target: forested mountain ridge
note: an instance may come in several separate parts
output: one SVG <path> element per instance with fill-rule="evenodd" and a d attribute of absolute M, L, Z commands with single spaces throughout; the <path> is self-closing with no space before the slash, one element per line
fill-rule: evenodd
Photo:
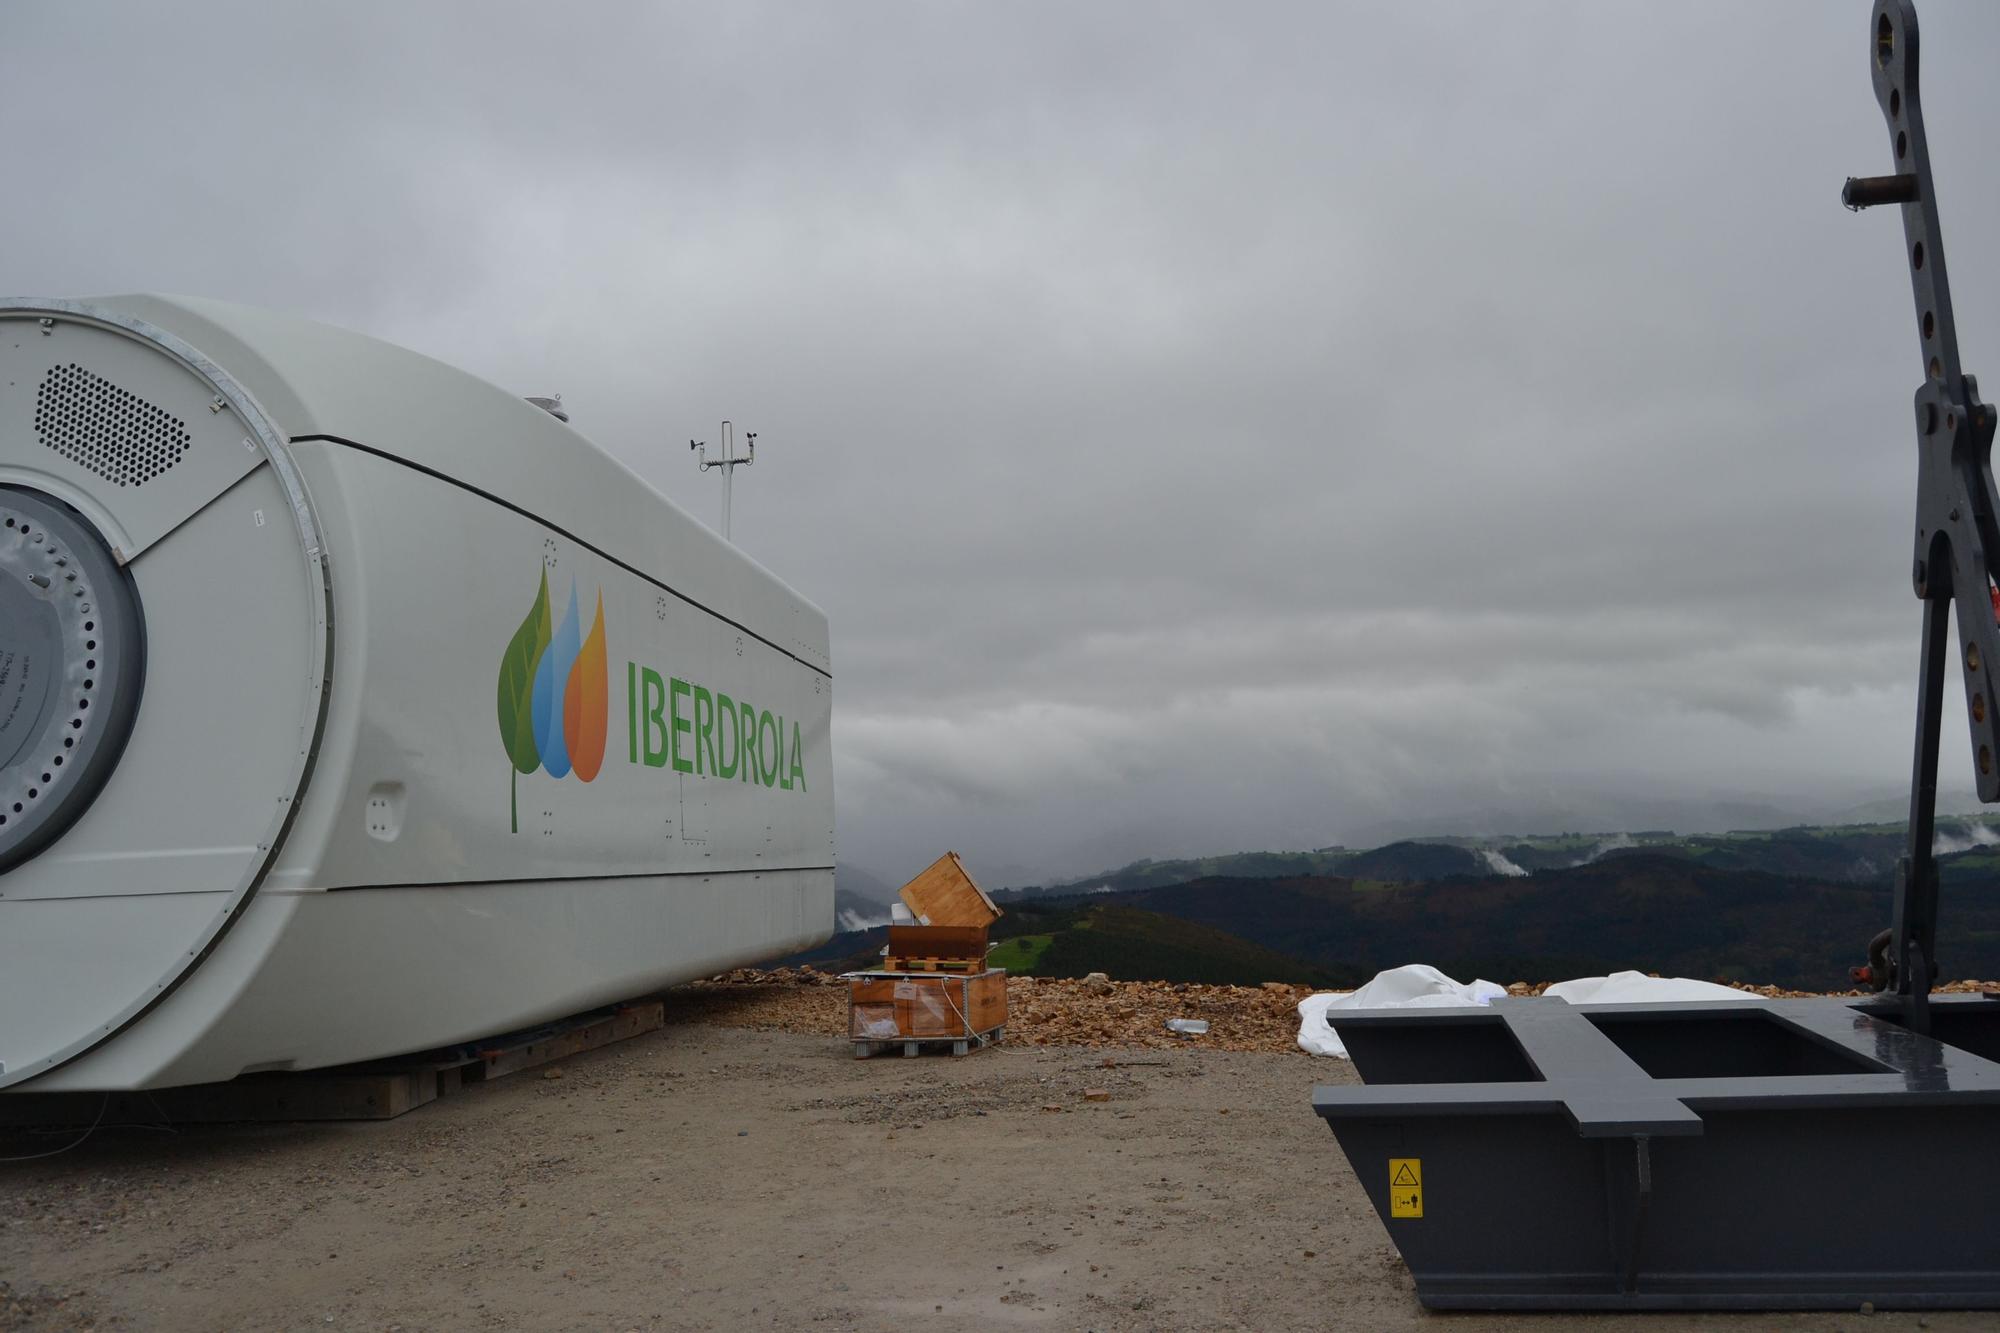
<path fill-rule="evenodd" d="M 1465 980 L 1548 981 L 1626 969 L 1812 990 L 1843 989 L 1873 934 L 1889 924 L 1894 866 L 1902 851 L 1902 827 L 1881 824 L 1687 837 L 1662 832 L 1400 842 L 1364 851 L 1333 847 L 1298 853 L 1249 853 L 1190 861 L 1145 861 L 1069 884 L 995 893 L 1007 911 L 994 930 L 995 960 L 1017 972 L 1058 976 L 1101 970 L 1126 979 L 1232 982 L 1287 980 L 1348 986 L 1403 962 L 1427 962 Z M 2000 831 L 1979 820 L 1946 820 L 1936 842 L 1943 896 L 1938 959 L 1946 979 L 2000 978 Z M 877 933 L 842 935 L 804 958 L 860 966 L 881 943 Z"/>

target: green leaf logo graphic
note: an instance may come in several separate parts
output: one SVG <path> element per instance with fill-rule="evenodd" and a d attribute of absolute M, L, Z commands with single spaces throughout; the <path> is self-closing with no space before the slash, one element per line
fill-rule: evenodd
<path fill-rule="evenodd" d="M 499 730 L 511 764 L 510 787 L 517 789 L 518 774 L 534 772 L 540 762 L 532 720 L 533 687 L 537 666 L 551 639 L 548 584 L 544 567 L 539 589 L 531 610 L 507 645 L 499 671 L 497 696 Z M 509 792 L 513 832 L 518 832 L 518 792 Z"/>

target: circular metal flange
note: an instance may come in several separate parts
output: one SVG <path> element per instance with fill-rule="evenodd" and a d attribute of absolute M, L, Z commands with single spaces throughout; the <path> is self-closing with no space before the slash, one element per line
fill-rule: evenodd
<path fill-rule="evenodd" d="M 0 296 L 0 327 L 15 319 L 34 319 L 46 330 L 61 324 L 122 334 L 173 359 L 212 391 L 215 402 L 236 417 L 267 462 L 282 493 L 305 560 L 303 611 L 312 641 L 294 757 L 264 829 L 244 851 L 253 853 L 241 877 L 228 887 L 227 901 L 195 938 L 172 942 L 173 959 L 153 981 L 139 979 L 133 999 L 103 1016 L 89 1015 L 87 1030 L 43 1053 L 0 1067 L 0 1089 L 17 1086 L 71 1062 L 128 1029 L 176 993 L 179 987 L 217 948 L 254 899 L 293 826 L 316 763 L 330 699 L 330 669 L 335 649 L 330 577 L 317 518 L 284 434 L 252 395 L 228 371 L 174 333 L 131 314 L 113 303 Z M 87 488 L 61 497 L 72 513 L 88 516 L 97 531 L 110 531 L 111 510 L 99 517 Z M 22 490 L 39 486 L 38 473 L 20 481 L 18 469 L 0 467 L 0 475 L 13 471 Z M 8 879 L 0 876 L 0 901 L 7 898 Z"/>
<path fill-rule="evenodd" d="M 91 524 L 74 509 L 50 497 L 18 487 L 0 486 L 0 874 L 31 858 L 58 839 L 89 806 L 117 764 L 135 720 L 144 677 L 145 628 L 134 585 Z"/>

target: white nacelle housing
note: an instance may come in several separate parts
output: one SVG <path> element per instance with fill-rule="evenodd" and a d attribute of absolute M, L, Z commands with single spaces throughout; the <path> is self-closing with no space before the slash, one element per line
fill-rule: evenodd
<path fill-rule="evenodd" d="M 129 296 L 86 302 L 0 300 L 0 1089 L 148 1088 L 351 1062 L 503 1032 L 819 942 L 832 931 L 833 830 L 828 629 L 822 613 L 546 411 L 440 363 L 348 331 L 208 301 Z"/>

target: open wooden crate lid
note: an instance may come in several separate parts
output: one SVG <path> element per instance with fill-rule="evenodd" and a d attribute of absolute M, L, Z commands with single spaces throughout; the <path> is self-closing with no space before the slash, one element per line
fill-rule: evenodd
<path fill-rule="evenodd" d="M 1003 913 L 976 883 L 965 869 L 956 853 L 949 851 L 899 890 L 899 896 L 921 925 L 983 927 L 998 919 Z"/>

